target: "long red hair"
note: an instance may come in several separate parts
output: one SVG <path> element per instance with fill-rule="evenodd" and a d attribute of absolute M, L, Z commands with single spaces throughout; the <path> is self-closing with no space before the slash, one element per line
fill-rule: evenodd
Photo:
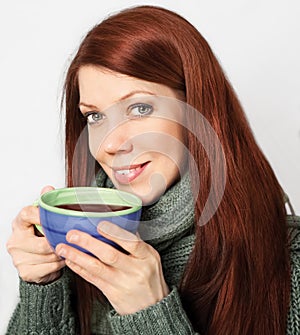
<path fill-rule="evenodd" d="M 196 222 L 195 227 L 196 239 L 194 248 L 189 258 L 179 289 L 183 305 L 196 331 L 208 335 L 230 334 L 285 335 L 290 295 L 290 275 L 288 237 L 285 219 L 286 214 L 282 190 L 269 164 L 256 143 L 238 99 L 206 41 L 192 25 L 176 13 L 155 6 L 140 6 L 125 10 L 104 20 L 87 34 L 69 68 L 65 83 L 67 186 L 88 185 L 99 166 L 89 153 L 87 135 L 81 133 L 85 128 L 85 122 L 78 109 L 79 95 L 77 76 L 79 67 L 89 64 L 99 66 L 137 78 L 166 85 L 185 94 L 186 101 L 207 119 L 221 142 L 226 160 L 226 186 L 222 200 L 215 214 L 206 225 L 197 225 L 211 188 L 217 193 L 220 180 L 211 181 L 210 163 L 205 151 L 193 135 L 199 131 L 195 120 L 189 120 L 188 128 L 194 130 L 188 133 L 187 145 L 198 166 L 190 166 L 191 176 L 201 173 L 198 177 L 201 185 L 195 207 Z M 96 289 L 78 277 L 76 285 L 81 334 L 90 334 L 89 324 L 92 301 L 96 294 Z M 79 154 L 75 153 L 75 145 L 82 147 Z"/>

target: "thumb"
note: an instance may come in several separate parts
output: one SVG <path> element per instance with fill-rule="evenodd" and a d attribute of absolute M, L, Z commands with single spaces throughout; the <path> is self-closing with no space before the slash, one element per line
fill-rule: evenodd
<path fill-rule="evenodd" d="M 52 186 L 50 185 L 46 185 L 48 186 L 45 186 L 42 188 L 40 193 L 41 195 L 47 192 L 56 189 Z"/>
<path fill-rule="evenodd" d="M 41 228 L 40 223 L 36 224 L 35 225 L 35 234 L 38 236 L 44 236 L 44 234 Z M 41 195 L 47 192 L 56 189 L 53 186 L 49 185 L 42 187 L 40 194 L 41 194 Z"/>

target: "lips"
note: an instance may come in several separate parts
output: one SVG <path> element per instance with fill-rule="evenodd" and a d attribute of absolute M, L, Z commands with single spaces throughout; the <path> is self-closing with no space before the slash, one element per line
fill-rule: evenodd
<path fill-rule="evenodd" d="M 145 169 L 148 165 L 151 162 L 145 162 L 145 163 L 127 166 L 115 168 L 113 168 L 114 179 L 121 184 L 128 184 L 138 177 Z"/>

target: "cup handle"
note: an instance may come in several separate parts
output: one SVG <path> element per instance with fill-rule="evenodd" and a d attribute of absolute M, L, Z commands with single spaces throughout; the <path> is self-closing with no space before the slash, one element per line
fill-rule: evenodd
<path fill-rule="evenodd" d="M 34 225 L 35 235 L 40 236 L 44 236 L 44 233 L 41 225 L 40 224 L 36 224 Z M 32 205 L 33 206 L 38 207 L 39 205 L 39 201 L 38 199 L 34 201 Z"/>

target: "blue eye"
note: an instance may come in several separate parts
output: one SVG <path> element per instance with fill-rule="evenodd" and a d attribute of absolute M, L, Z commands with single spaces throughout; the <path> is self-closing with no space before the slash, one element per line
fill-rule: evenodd
<path fill-rule="evenodd" d="M 85 117 L 87 121 L 87 124 L 90 125 L 98 124 L 105 119 L 105 115 L 101 113 L 97 112 L 89 112 L 85 114 Z"/>
<path fill-rule="evenodd" d="M 150 115 L 153 111 L 153 106 L 143 103 L 137 103 L 128 107 L 128 115 L 135 118 L 137 117 L 141 117 Z"/>

